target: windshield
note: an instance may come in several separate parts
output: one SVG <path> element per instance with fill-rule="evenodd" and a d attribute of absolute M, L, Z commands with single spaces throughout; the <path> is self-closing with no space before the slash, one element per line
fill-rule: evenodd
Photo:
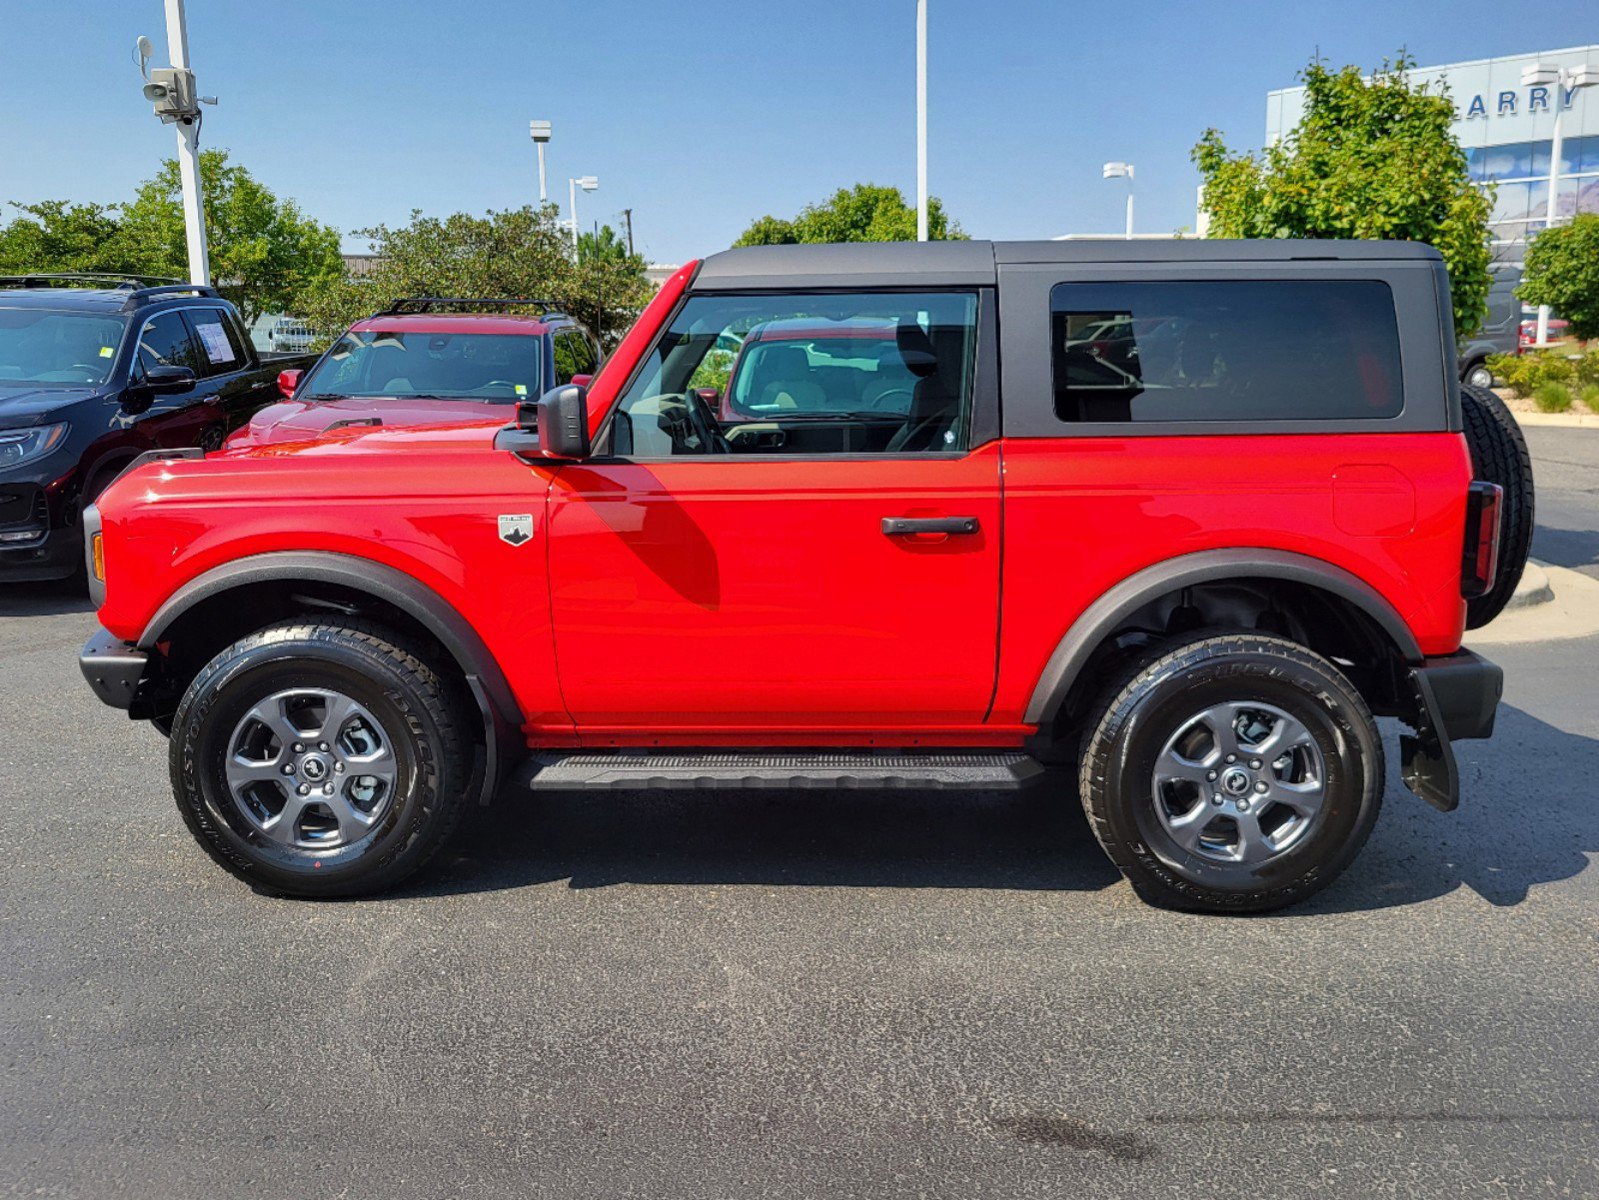
<path fill-rule="evenodd" d="M 23 308 L 0 308 L 0 387 L 12 384 L 75 386 L 103 384 L 110 374 L 126 325 L 125 317 Z"/>
<path fill-rule="evenodd" d="M 459 399 L 511 404 L 539 394 L 542 338 L 526 335 L 363 331 L 344 334 L 296 393 L 299 398 L 362 397 Z"/>

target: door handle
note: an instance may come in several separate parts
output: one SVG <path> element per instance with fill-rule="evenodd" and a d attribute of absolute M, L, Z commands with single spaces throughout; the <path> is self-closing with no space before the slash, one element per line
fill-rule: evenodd
<path fill-rule="evenodd" d="M 882 532 L 885 536 L 909 536 L 921 534 L 973 535 L 979 532 L 980 526 L 978 517 L 957 517 L 921 518 L 884 517 L 881 524 Z"/>

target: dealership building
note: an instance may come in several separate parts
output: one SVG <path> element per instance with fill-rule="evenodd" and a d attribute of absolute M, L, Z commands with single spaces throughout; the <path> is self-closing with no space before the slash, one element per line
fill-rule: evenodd
<path fill-rule="evenodd" d="M 1581 212 L 1599 212 L 1599 87 L 1571 88 L 1522 84 L 1523 70 L 1537 64 L 1565 69 L 1587 64 L 1599 74 L 1599 44 L 1416 69 L 1413 79 L 1443 83 L 1456 106 L 1455 132 L 1467 154 L 1474 180 L 1497 184 L 1492 218 L 1497 259 L 1519 263 L 1528 236 L 1545 225 L 1551 175 L 1551 152 L 1557 106 L 1561 114 L 1563 148 L 1557 172 L 1556 206 L 1557 220 Z M 1266 141 L 1271 143 L 1293 128 L 1303 111 L 1304 88 L 1298 87 L 1268 93 Z"/>

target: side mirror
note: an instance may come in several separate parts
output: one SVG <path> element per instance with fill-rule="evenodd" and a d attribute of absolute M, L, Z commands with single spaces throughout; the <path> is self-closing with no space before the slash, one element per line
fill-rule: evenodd
<path fill-rule="evenodd" d="M 714 411 L 719 408 L 721 401 L 721 394 L 719 389 L 714 387 L 702 387 L 695 390 L 695 395 L 708 407 Z"/>
<path fill-rule="evenodd" d="M 278 372 L 277 380 L 277 387 L 283 399 L 292 399 L 303 375 L 303 369 L 289 369 Z"/>
<path fill-rule="evenodd" d="M 586 389 L 591 383 L 594 376 L 591 372 L 582 374 L 574 374 L 571 378 L 570 383 Z"/>
<path fill-rule="evenodd" d="M 188 367 L 169 365 L 157 365 L 148 368 L 145 373 L 145 385 L 152 392 L 162 393 L 183 391 L 193 387 L 197 381 L 196 371 Z"/>
<path fill-rule="evenodd" d="M 589 457 L 590 447 L 585 387 L 574 383 L 548 390 L 539 400 L 536 407 L 536 423 L 539 440 L 539 451 L 544 457 L 569 460 L 580 460 Z M 522 406 L 519 406 L 519 424 L 522 420 Z"/>

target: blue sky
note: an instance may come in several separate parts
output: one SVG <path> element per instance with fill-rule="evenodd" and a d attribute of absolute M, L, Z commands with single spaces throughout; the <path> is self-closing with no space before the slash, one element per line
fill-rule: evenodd
<path fill-rule="evenodd" d="M 790 213 L 844 185 L 864 179 L 915 190 L 913 0 L 809 0 L 805 3 L 476 0 L 352 2 L 189 0 L 190 46 L 202 91 L 222 100 L 207 115 L 202 144 L 225 148 L 267 184 L 339 230 L 405 221 L 412 207 L 434 214 L 520 205 L 536 197 L 536 163 L 526 124 L 534 116 L 551 119 L 550 192 L 565 207 L 569 175 L 597 174 L 602 189 L 578 201 L 584 227 L 631 206 L 638 245 L 654 261 L 675 262 L 724 247 L 755 216 Z M 1403 46 L 1427 65 L 1599 41 L 1599 12 L 1564 4 L 1554 31 L 1499 0 L 1354 0 L 1344 3 L 984 0 L 930 0 L 930 188 L 974 237 L 1019 238 L 1120 230 L 1125 190 L 1099 173 L 1107 158 L 1136 164 L 1139 229 L 1166 230 L 1192 224 L 1196 177 L 1186 155 L 1207 124 L 1221 128 L 1235 148 L 1260 145 L 1268 90 L 1289 85 L 1312 52 L 1369 67 Z M 161 0 L 0 0 L 0 54 L 13 107 L 0 129 L 0 200 L 121 200 L 173 150 L 173 134 L 148 112 L 130 52 L 137 34 L 148 33 L 166 62 Z"/>

